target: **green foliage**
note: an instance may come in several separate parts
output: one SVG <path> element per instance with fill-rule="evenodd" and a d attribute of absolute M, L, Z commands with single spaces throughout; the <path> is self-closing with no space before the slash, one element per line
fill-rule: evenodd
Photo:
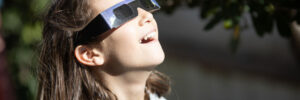
<path fill-rule="evenodd" d="M 5 31 L 4 35 L 15 34 L 19 33 L 17 32 L 19 31 L 15 29 L 20 29 L 22 26 L 22 22 L 19 16 L 20 16 L 17 10 L 15 9 L 9 9 L 5 11 L 4 10 L 3 17 L 3 28 Z"/>
<path fill-rule="evenodd" d="M 27 45 L 34 44 L 36 42 L 41 40 L 41 36 L 42 30 L 40 22 L 36 22 L 35 24 L 31 25 L 25 25 L 22 29 L 21 35 L 22 41 L 23 42 L 25 42 L 23 43 Z"/>
<path fill-rule="evenodd" d="M 298 0 L 166 0 L 162 2 L 163 6 L 163 10 L 168 13 L 172 13 L 180 4 L 187 4 L 190 8 L 196 7 L 200 7 L 200 15 L 199 17 L 205 20 L 209 20 L 209 21 L 204 28 L 204 30 L 210 30 L 218 24 L 223 22 L 224 28 L 226 29 L 230 29 L 234 30 L 234 34 L 241 33 L 236 31 L 235 27 L 240 26 L 241 19 L 245 13 L 249 13 L 252 19 L 252 23 L 257 35 L 259 36 L 263 36 L 272 32 L 275 25 L 281 36 L 289 38 L 291 35 L 290 27 L 290 23 L 295 19 L 299 24 L 300 20 L 300 5 L 299 7 L 300 1 Z M 232 42 L 232 44 L 236 45 L 239 43 Z M 238 46 L 231 46 L 236 47 Z M 234 39 L 237 40 L 239 39 Z"/>
<path fill-rule="evenodd" d="M 3 20 L 2 24 L 4 32 L 3 33 L 5 40 L 6 44 L 7 56 L 9 67 L 14 85 L 17 99 L 27 100 L 31 100 L 35 99 L 37 92 L 37 82 L 35 73 L 35 69 L 37 65 L 37 53 L 38 55 L 37 49 L 38 44 L 41 39 L 42 25 L 41 16 L 45 9 L 45 6 L 48 0 L 4 0 L 4 6 L 2 9 L 2 16 Z"/>

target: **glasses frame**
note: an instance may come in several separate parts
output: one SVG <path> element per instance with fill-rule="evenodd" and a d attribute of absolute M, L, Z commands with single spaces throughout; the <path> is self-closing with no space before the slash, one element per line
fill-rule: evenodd
<path fill-rule="evenodd" d="M 157 0 L 125 0 L 111 7 L 100 13 L 91 21 L 89 23 L 85 28 L 78 32 L 78 33 L 76 36 L 76 38 L 77 42 L 79 38 L 83 38 L 87 39 L 89 37 L 95 37 L 112 29 L 118 27 L 132 19 L 138 16 L 138 13 L 137 8 L 141 8 L 149 12 L 153 12 L 158 10 L 161 8 L 159 4 L 155 1 Z M 83 41 L 85 40 L 81 39 L 79 40 Z"/>

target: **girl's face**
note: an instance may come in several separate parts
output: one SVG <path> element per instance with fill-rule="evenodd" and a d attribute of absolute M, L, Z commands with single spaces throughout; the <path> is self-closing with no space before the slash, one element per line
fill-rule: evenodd
<path fill-rule="evenodd" d="M 163 62 L 164 58 L 164 53 L 158 40 L 158 31 L 157 24 L 151 13 L 144 10 L 138 7 L 138 16 L 135 18 L 129 21 L 117 28 L 103 34 L 101 34 L 106 36 L 103 41 L 101 41 L 99 50 L 104 53 L 105 65 L 110 66 L 122 66 L 126 69 L 135 68 L 133 69 L 140 68 L 153 67 Z M 112 6 L 124 0 L 94 0 L 92 7 L 99 13 Z"/>

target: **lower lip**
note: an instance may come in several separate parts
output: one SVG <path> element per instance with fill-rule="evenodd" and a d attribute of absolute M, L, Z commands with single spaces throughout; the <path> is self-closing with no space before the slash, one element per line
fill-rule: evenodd
<path fill-rule="evenodd" d="M 156 40 L 158 39 L 154 39 L 154 38 L 146 42 L 140 44 L 148 44 L 154 42 L 158 41 Z"/>
<path fill-rule="evenodd" d="M 153 38 L 152 40 L 146 43 L 147 44 L 148 43 L 157 42 L 157 39 Z"/>

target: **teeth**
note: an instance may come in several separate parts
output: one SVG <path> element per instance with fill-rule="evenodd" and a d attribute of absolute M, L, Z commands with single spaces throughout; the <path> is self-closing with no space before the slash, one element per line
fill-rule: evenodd
<path fill-rule="evenodd" d="M 143 40 L 146 41 L 149 39 L 154 37 L 155 33 L 153 32 L 153 33 L 148 34 L 141 40 L 140 41 L 141 44 Z"/>
<path fill-rule="evenodd" d="M 154 35 L 154 33 L 152 33 L 148 34 L 145 38 L 147 39 L 144 40 L 146 40 L 153 37 Z"/>
<path fill-rule="evenodd" d="M 147 36 L 142 39 L 144 40 L 148 40 L 149 37 Z"/>

